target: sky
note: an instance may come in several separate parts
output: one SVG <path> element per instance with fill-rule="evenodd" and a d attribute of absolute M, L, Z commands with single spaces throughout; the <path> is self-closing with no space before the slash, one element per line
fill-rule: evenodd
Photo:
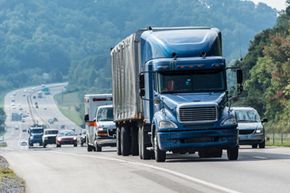
<path fill-rule="evenodd" d="M 276 8 L 278 10 L 285 10 L 286 8 L 286 0 L 251 0 L 255 3 L 263 2 L 264 3 L 271 7 Z"/>

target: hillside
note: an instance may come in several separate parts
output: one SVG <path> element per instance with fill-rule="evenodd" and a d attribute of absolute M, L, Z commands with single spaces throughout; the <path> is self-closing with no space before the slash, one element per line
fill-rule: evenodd
<path fill-rule="evenodd" d="M 52 0 L 48 1 L 42 0 L 0 0 L 1 9 L 0 14 L 0 90 L 4 90 L 29 85 L 70 80 L 70 89 L 97 92 L 110 91 L 110 80 L 109 49 L 122 39 L 137 29 L 149 26 L 173 26 L 204 25 L 217 27 L 221 29 L 224 37 L 224 54 L 229 59 L 236 58 L 245 53 L 250 39 L 258 32 L 275 24 L 277 12 L 264 4 L 255 5 L 251 2 L 236 0 L 166 0 L 141 0 L 137 1 L 123 0 L 73 0 Z"/>

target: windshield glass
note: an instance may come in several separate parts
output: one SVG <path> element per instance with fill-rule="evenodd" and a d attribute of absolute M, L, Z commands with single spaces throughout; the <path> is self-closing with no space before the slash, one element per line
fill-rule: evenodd
<path fill-rule="evenodd" d="M 58 130 L 48 130 L 50 131 L 45 131 L 45 134 L 58 134 Z"/>
<path fill-rule="evenodd" d="M 220 71 L 189 71 L 185 73 L 186 72 L 163 72 L 159 74 L 158 81 L 158 91 L 161 93 L 174 93 L 197 92 L 222 91 L 226 90 L 226 88 L 224 72 L 219 70 Z"/>
<path fill-rule="evenodd" d="M 100 108 L 97 113 L 97 121 L 113 121 L 113 108 L 111 107 L 107 107 L 109 108 Z"/>
<path fill-rule="evenodd" d="M 61 136 L 75 136 L 76 135 L 74 131 L 70 130 L 66 130 L 62 131 L 58 134 Z"/>
<path fill-rule="evenodd" d="M 42 133 L 43 131 L 43 129 L 33 129 L 32 128 L 31 133 Z"/>
<path fill-rule="evenodd" d="M 238 110 L 234 113 L 236 113 L 236 117 L 238 122 L 260 122 L 260 120 L 259 116 L 256 111 L 250 110 Z"/>

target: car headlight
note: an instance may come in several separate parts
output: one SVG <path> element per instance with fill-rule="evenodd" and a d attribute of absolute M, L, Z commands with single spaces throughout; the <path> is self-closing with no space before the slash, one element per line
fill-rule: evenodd
<path fill-rule="evenodd" d="M 57 137 L 57 141 L 61 141 L 61 138 L 59 137 Z"/>
<path fill-rule="evenodd" d="M 105 129 L 100 127 L 99 126 L 98 131 L 103 131 Z"/>
<path fill-rule="evenodd" d="M 259 134 L 263 133 L 263 128 L 257 128 L 255 132 L 255 133 Z"/>
<path fill-rule="evenodd" d="M 30 139 L 33 139 L 35 137 L 31 136 L 30 135 Z"/>
<path fill-rule="evenodd" d="M 76 140 L 77 138 L 78 137 L 73 137 L 73 140 Z"/>
<path fill-rule="evenodd" d="M 159 124 L 159 128 L 162 128 L 160 129 L 165 128 L 178 128 L 176 124 L 171 121 L 160 121 Z"/>
<path fill-rule="evenodd" d="M 222 126 L 237 125 L 237 122 L 235 117 L 232 117 L 228 118 L 222 121 L 221 126 Z"/>

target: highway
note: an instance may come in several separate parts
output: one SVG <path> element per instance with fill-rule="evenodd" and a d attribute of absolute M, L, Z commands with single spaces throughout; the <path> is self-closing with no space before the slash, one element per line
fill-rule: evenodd
<path fill-rule="evenodd" d="M 155 193 L 169 193 L 173 192 L 184 193 L 284 193 L 290 192 L 290 148 L 266 147 L 266 149 L 253 149 L 248 146 L 241 147 L 238 161 L 228 161 L 225 151 L 221 159 L 199 159 L 197 155 L 178 155 L 168 154 L 166 163 L 157 163 L 153 160 L 140 160 L 138 156 L 131 156 L 125 157 L 117 156 L 115 148 L 104 148 L 102 152 L 87 152 L 86 147 L 63 146 L 62 148 L 57 148 L 53 145 L 49 145 L 48 148 L 36 147 L 28 149 L 27 146 L 21 146 L 21 142 L 25 142 L 27 138 L 26 128 L 33 123 L 31 117 L 40 122 L 47 124 L 49 119 L 56 117 L 58 121 L 48 126 L 58 128 L 62 125 L 71 128 L 80 129 L 60 113 L 53 99 L 53 95 L 63 90 L 64 84 L 52 85 L 51 95 L 45 95 L 42 99 L 33 98 L 41 87 L 26 88 L 8 93 L 5 98 L 5 110 L 9 116 L 14 111 L 21 111 L 30 114 L 24 121 L 12 122 L 10 116 L 6 117 L 8 129 L 5 139 L 9 147 L 0 149 L 0 154 L 6 158 L 16 173 L 26 181 L 27 193 L 63 193 L 67 192 L 74 193 L 84 192 L 133 193 Z M 12 108 L 11 101 L 14 97 L 16 109 Z M 38 108 L 35 108 L 35 102 L 38 102 Z M 30 109 L 28 103 L 32 104 Z"/>

